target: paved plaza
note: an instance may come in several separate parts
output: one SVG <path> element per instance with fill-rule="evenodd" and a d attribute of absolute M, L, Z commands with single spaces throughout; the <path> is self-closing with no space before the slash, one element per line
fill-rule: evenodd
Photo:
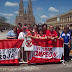
<path fill-rule="evenodd" d="M 21 64 L 18 66 L 6 66 L 8 65 L 4 66 L 0 66 L 0 72 L 72 72 L 72 61 L 68 62 L 65 62 L 66 65 L 61 64 L 63 63 L 58 63 L 50 64 L 52 63 L 46 64 L 33 65 Z M 6 37 L 8 30 L 4 31 L 2 32 L 4 33 L 0 32 L 0 39 L 6 39 Z"/>
<path fill-rule="evenodd" d="M 6 39 L 6 36 L 9 30 L 4 30 L 2 33 L 0 30 L 0 39 Z"/>
<path fill-rule="evenodd" d="M 34 66 L 35 65 L 29 65 L 29 66 L 26 64 L 22 64 L 18 66 L 0 66 L 0 72 L 72 72 L 72 61 L 68 62 L 65 62 L 66 65 L 61 64 L 57 63 L 59 64 L 42 64 Z"/>

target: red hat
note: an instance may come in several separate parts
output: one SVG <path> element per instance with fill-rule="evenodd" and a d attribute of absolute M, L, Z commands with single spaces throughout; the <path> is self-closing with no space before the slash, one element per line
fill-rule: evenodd
<path fill-rule="evenodd" d="M 23 28 L 26 28 L 26 26 L 23 26 Z"/>

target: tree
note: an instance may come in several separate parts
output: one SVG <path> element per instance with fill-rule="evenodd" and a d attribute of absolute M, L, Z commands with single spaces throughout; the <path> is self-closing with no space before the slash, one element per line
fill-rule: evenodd
<path fill-rule="evenodd" d="M 4 22 L 8 20 L 6 18 L 1 16 L 0 18 L 0 22 Z"/>

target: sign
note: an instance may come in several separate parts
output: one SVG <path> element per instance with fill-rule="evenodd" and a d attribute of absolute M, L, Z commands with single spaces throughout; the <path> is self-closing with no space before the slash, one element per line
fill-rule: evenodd
<path fill-rule="evenodd" d="M 18 60 L 18 53 L 20 49 L 23 42 L 23 40 L 19 40 L 15 39 L 9 40 L 10 39 L 6 40 L 0 40 L 0 64 L 18 64 L 19 63 Z"/>
<path fill-rule="evenodd" d="M 29 37 L 28 37 L 26 38 L 25 38 L 24 42 L 25 40 L 24 44 L 25 42 L 24 46 L 25 45 L 24 51 L 34 51 L 34 47 L 32 41 L 33 40 Z"/>
<path fill-rule="evenodd" d="M 57 39 L 56 41 L 52 41 L 51 43 L 49 43 L 50 42 L 50 40 L 38 39 L 34 41 L 33 45 L 34 44 L 34 52 L 33 53 L 32 52 L 29 54 L 29 61 L 28 64 L 31 64 L 31 63 L 47 63 L 47 62 L 60 62 L 62 55 L 64 51 L 63 44 L 64 42 L 59 39 Z M 32 55 L 32 56 L 31 55 Z M 31 57 L 31 58 L 30 58 Z"/>

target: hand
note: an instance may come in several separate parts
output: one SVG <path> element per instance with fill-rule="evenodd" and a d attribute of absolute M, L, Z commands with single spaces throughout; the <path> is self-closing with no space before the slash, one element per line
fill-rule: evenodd
<path fill-rule="evenodd" d="M 70 45 L 68 45 L 69 50 L 70 49 Z"/>
<path fill-rule="evenodd" d="M 59 37 L 58 39 L 60 39 Z"/>
<path fill-rule="evenodd" d="M 65 39 L 61 38 L 62 41 Z"/>
<path fill-rule="evenodd" d="M 54 40 L 54 36 L 53 38 L 50 39 Z"/>
<path fill-rule="evenodd" d="M 28 36 L 24 36 L 27 37 L 31 37 L 31 35 L 26 35 Z"/>

